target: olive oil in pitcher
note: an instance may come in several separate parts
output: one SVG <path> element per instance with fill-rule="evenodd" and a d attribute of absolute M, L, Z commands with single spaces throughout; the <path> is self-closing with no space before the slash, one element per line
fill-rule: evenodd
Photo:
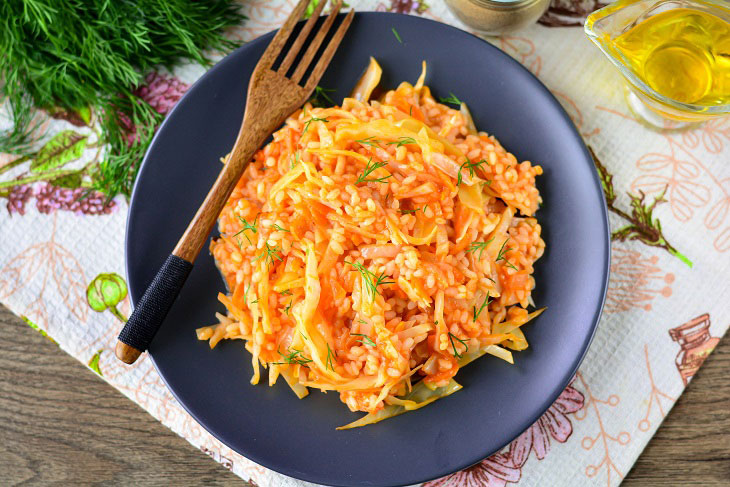
<path fill-rule="evenodd" d="M 656 14 L 639 23 L 615 39 L 614 46 L 627 61 L 636 74 L 656 92 L 681 103 L 700 105 L 722 105 L 730 102 L 730 24 L 710 13 L 683 8 L 679 8 Z"/>

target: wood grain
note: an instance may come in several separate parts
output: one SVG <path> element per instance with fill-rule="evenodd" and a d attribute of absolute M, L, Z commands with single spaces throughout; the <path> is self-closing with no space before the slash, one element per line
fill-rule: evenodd
<path fill-rule="evenodd" d="M 170 431 L 59 348 L 0 306 L 0 485 L 93 485 L 248 485 Z M 627 477 L 624 486 L 682 486 L 730 486 L 730 340 L 724 339 L 702 368 Z"/>

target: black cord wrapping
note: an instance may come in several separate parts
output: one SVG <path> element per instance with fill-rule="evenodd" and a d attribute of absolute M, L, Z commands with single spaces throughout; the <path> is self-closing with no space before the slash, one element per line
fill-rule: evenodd
<path fill-rule="evenodd" d="M 117 338 L 122 342 L 142 352 L 146 351 L 148 347 L 173 304 L 193 267 L 192 263 L 174 255 L 170 255 L 166 260 L 134 309 L 132 314 Z"/>

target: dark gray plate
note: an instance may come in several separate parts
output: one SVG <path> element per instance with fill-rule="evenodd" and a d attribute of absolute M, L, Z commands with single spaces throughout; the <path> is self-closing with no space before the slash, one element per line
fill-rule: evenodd
<path fill-rule="evenodd" d="M 372 54 L 381 63 L 384 72 L 383 87 L 394 87 L 402 80 L 416 81 L 424 59 L 429 63 L 427 83 L 440 97 L 452 92 L 470 104 L 477 127 L 495 135 L 518 159 L 542 164 L 546 173 L 537 181 L 545 203 L 538 213 L 548 250 L 536 267 L 535 303 L 549 309 L 525 329 L 531 348 L 515 355 L 514 366 L 487 356 L 460 371 L 457 378 L 465 389 L 425 408 L 369 427 L 337 432 L 335 428 L 361 416 L 348 411 L 335 394 L 313 393 L 303 400 L 297 399 L 282 380 L 274 387 L 249 385 L 252 360 L 239 341 L 221 344 L 213 351 L 196 339 L 194 328 L 212 323 L 214 312 L 222 309 L 215 296 L 225 288 L 208 253 L 200 256 L 182 293 L 149 349 L 154 363 L 174 395 L 202 426 L 237 452 L 262 465 L 292 477 L 332 485 L 404 485 L 428 480 L 465 468 L 503 447 L 540 417 L 571 379 L 588 348 L 602 310 L 609 268 L 609 234 L 605 202 L 591 158 L 570 119 L 549 91 L 520 64 L 484 41 L 452 27 L 413 16 L 381 13 L 359 13 L 320 85 L 337 89 L 334 99 L 339 102 L 354 85 Z M 221 168 L 218 158 L 228 152 L 235 139 L 244 110 L 248 78 L 272 35 L 266 35 L 238 49 L 205 74 L 188 92 L 164 122 L 146 156 L 131 200 L 126 239 L 127 272 L 132 300 L 136 302 L 184 230 Z M 391 29 L 396 28 L 404 43 L 397 42 Z"/>

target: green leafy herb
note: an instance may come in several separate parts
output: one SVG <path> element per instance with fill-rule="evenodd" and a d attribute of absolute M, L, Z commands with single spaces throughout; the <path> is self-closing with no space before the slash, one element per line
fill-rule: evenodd
<path fill-rule="evenodd" d="M 239 221 L 242 223 L 243 227 L 240 231 L 233 235 L 234 238 L 241 234 L 248 240 L 249 244 L 252 244 L 251 240 L 245 232 L 247 230 L 251 230 L 255 235 L 257 232 L 257 220 L 259 215 L 257 215 L 252 223 L 249 223 L 245 218 L 238 216 Z"/>
<path fill-rule="evenodd" d="M 446 103 L 460 106 L 462 103 L 462 101 L 456 97 L 453 93 L 449 92 L 450 96 L 446 98 L 439 98 L 440 102 L 442 103 Z"/>
<path fill-rule="evenodd" d="M 274 224 L 273 226 L 276 230 L 285 232 L 290 233 L 290 231 L 286 229 L 283 228 L 277 224 Z"/>
<path fill-rule="evenodd" d="M 453 352 L 454 357 L 461 358 L 462 354 L 458 352 L 454 340 L 455 340 L 465 347 L 464 353 L 468 353 L 468 348 L 467 341 L 459 338 L 455 335 L 450 332 L 448 334 L 450 342 L 452 346 Z"/>
<path fill-rule="evenodd" d="M 417 144 L 417 142 L 414 138 L 410 137 L 399 137 L 398 141 L 389 142 L 388 145 L 391 145 L 396 144 L 396 147 L 400 147 L 404 145 L 411 144 Z"/>
<path fill-rule="evenodd" d="M 378 276 L 358 262 L 350 262 L 346 261 L 344 262 L 354 267 L 359 272 L 372 300 L 374 300 L 376 295 L 379 294 L 378 287 L 382 285 L 394 284 L 394 282 L 384 280 L 387 279 L 384 272 Z"/>
<path fill-rule="evenodd" d="M 490 297 L 488 292 L 484 300 L 480 306 L 478 310 L 477 310 L 476 306 L 473 306 L 473 321 L 476 322 L 476 321 L 483 310 L 483 309 L 487 307 L 490 301 Z"/>
<path fill-rule="evenodd" d="M 278 253 L 282 250 L 276 245 L 272 247 L 267 243 L 265 243 L 264 251 L 255 258 L 254 257 L 253 263 L 263 258 L 267 265 L 273 264 L 277 261 L 283 261 L 282 256 Z"/>
<path fill-rule="evenodd" d="M 362 337 L 361 339 L 357 340 L 356 341 L 372 347 L 376 347 L 376 344 L 368 335 L 364 334 L 352 333 L 349 335 Z"/>
<path fill-rule="evenodd" d="M 292 291 L 289 289 L 285 290 L 280 293 L 282 296 L 288 295 L 290 296 L 292 295 Z"/>
<path fill-rule="evenodd" d="M 248 304 L 248 293 L 250 289 L 251 285 L 250 281 L 249 283 L 245 289 L 244 292 L 244 303 Z"/>
<path fill-rule="evenodd" d="M 505 258 L 505 254 L 511 250 L 513 249 L 509 248 L 505 249 L 505 244 L 506 246 L 507 241 L 509 241 L 509 236 L 503 243 L 498 253 L 498 255 L 494 262 L 497 262 L 503 260 L 508 267 L 510 267 L 515 270 L 518 270 L 510 261 Z"/>
<path fill-rule="evenodd" d="M 371 136 L 364 139 L 355 140 L 355 142 L 357 142 L 363 145 L 374 147 L 378 147 L 376 146 L 381 142 L 373 136 Z"/>
<path fill-rule="evenodd" d="M 271 365 L 299 365 L 306 366 L 306 364 L 311 363 L 313 360 L 303 355 L 303 351 L 297 349 L 291 348 L 287 350 L 287 354 L 282 353 L 278 348 L 277 351 L 282 357 L 282 362 L 272 362 Z"/>
<path fill-rule="evenodd" d="M 365 182 L 370 182 L 385 183 L 388 178 L 393 176 L 389 174 L 388 176 L 377 178 L 373 178 L 369 179 L 368 176 L 373 172 L 378 169 L 388 165 L 388 161 L 377 162 L 373 162 L 371 157 L 362 174 L 358 176 L 358 178 L 354 184 L 359 184 Z"/>
<path fill-rule="evenodd" d="M 296 151 L 293 155 L 293 160 L 291 160 L 290 165 L 290 169 L 293 169 L 300 161 L 300 151 Z"/>
<path fill-rule="evenodd" d="M 183 60 L 193 60 L 207 66 L 213 63 L 204 52 L 227 52 L 241 44 L 222 35 L 227 28 L 240 25 L 245 17 L 240 14 L 238 3 L 231 0 L 203 0 L 195 2 L 159 0 L 88 2 L 58 2 L 47 0 L 28 0 L 23 2 L 11 1 L 0 2 L 0 19 L 4 19 L 0 33 L 0 50 L 4 59 L 0 64 L 0 99 L 7 100 L 13 124 L 12 130 L 0 131 L 0 152 L 28 155 L 33 151 L 46 118 L 38 114 L 42 109 L 55 116 L 73 114 L 75 119 L 88 125 L 92 111 L 102 127 L 100 143 L 108 144 L 103 161 L 92 166 L 90 186 L 105 192 L 109 198 L 119 193 L 129 196 L 142 157 L 162 117 L 136 91 L 148 73 L 158 65 L 172 66 Z"/>
<path fill-rule="evenodd" d="M 305 121 L 304 129 L 302 133 L 306 133 L 311 123 L 314 122 L 319 121 L 324 123 L 328 123 L 329 121 L 328 119 L 324 118 L 320 118 L 313 116 L 306 123 Z"/>
<path fill-rule="evenodd" d="M 472 242 L 470 245 L 469 249 L 466 251 L 469 253 L 474 253 L 479 250 L 479 259 L 483 258 L 482 257 L 482 253 L 484 250 L 488 245 L 490 243 L 494 240 L 494 237 L 485 242 Z"/>
<path fill-rule="evenodd" d="M 415 213 L 419 211 L 423 211 L 424 215 L 427 208 L 427 204 L 425 204 L 423 208 L 418 208 L 409 210 L 405 210 L 401 209 L 399 210 L 402 214 Z"/>
<path fill-rule="evenodd" d="M 321 107 L 331 106 L 335 104 L 331 97 L 326 93 L 334 92 L 337 90 L 333 89 L 323 88 L 319 85 L 315 87 L 313 95 L 309 101 L 314 107 L 323 108 Z"/>
<path fill-rule="evenodd" d="M 392 28 L 391 30 L 394 35 L 398 41 L 398 42 L 402 44 L 403 43 L 401 38 L 398 32 L 395 28 Z"/>
<path fill-rule="evenodd" d="M 284 312 L 288 317 L 293 303 L 293 300 L 290 300 L 289 304 L 284 308 Z"/>
<path fill-rule="evenodd" d="M 467 169 L 471 177 L 475 177 L 475 169 L 480 167 L 483 165 L 489 163 L 484 159 L 477 162 L 473 162 L 467 157 L 465 162 L 461 165 L 458 172 L 457 181 L 457 186 L 462 183 L 462 169 Z"/>
<path fill-rule="evenodd" d="M 327 349 L 326 368 L 327 368 L 333 371 L 334 371 L 334 368 L 332 364 L 332 356 L 336 357 L 336 352 L 333 353 L 329 345 L 329 343 L 327 343 Z"/>

